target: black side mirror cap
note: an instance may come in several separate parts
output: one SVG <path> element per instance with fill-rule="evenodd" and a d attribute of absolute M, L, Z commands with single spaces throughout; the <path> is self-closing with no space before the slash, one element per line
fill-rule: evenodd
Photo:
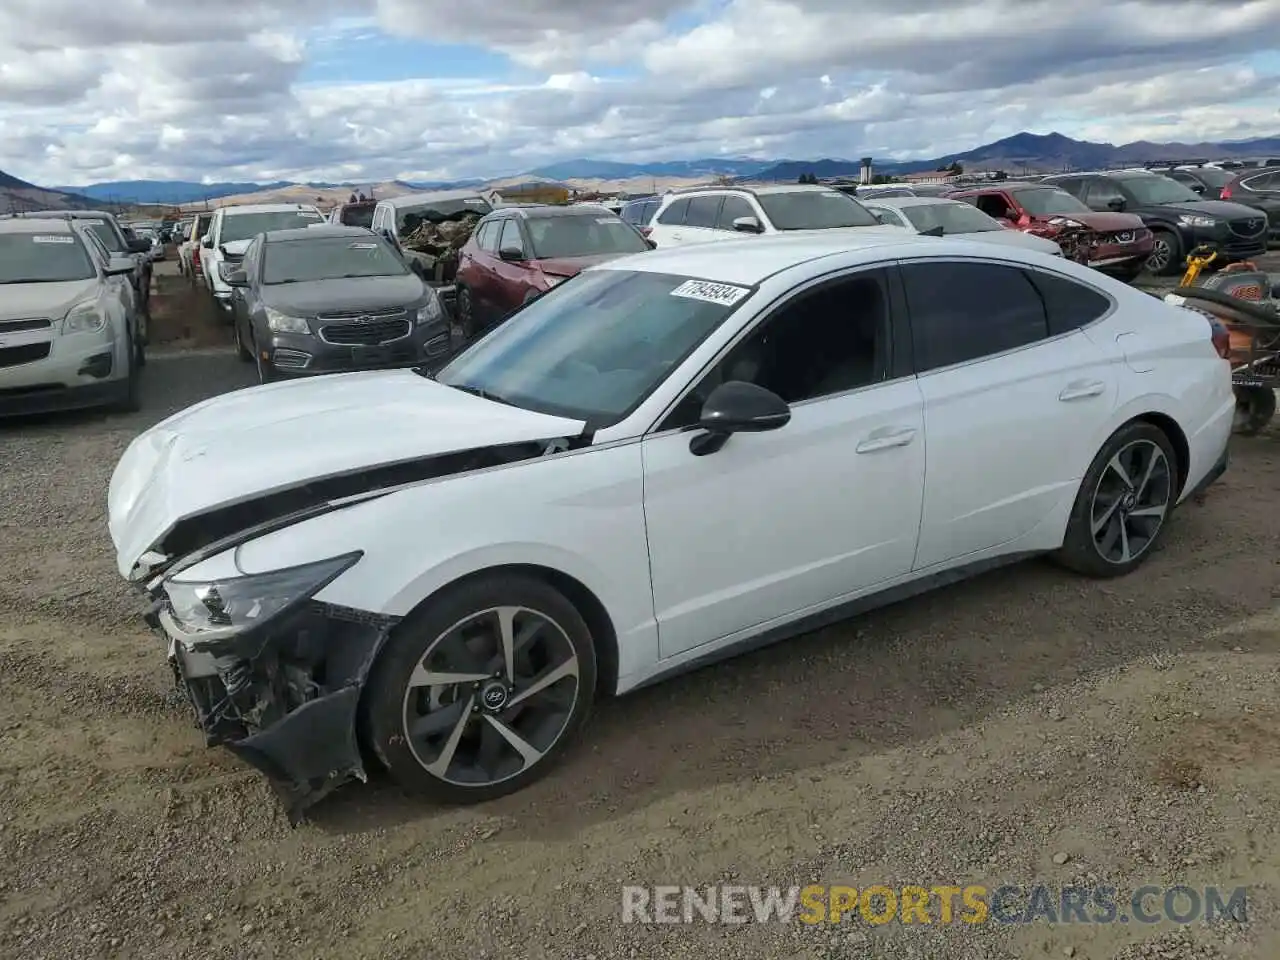
<path fill-rule="evenodd" d="M 500 248 L 499 255 L 500 259 L 507 262 L 523 262 L 526 258 L 523 250 L 513 247 Z"/>
<path fill-rule="evenodd" d="M 792 419 L 789 405 L 778 395 L 756 384 L 743 381 L 728 381 L 715 388 L 703 404 L 698 423 L 703 432 L 697 434 L 690 440 L 690 450 L 694 455 L 702 456 L 718 451 L 733 433 L 746 432 L 758 433 L 780 429 Z"/>

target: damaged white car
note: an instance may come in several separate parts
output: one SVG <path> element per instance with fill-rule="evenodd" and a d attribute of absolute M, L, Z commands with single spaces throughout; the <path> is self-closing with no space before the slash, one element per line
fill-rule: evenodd
<path fill-rule="evenodd" d="M 357 373 L 250 388 L 200 403 L 138 436 L 115 469 L 109 495 L 109 523 L 121 573 L 151 596 L 150 615 L 210 744 L 224 744 L 270 777 L 294 819 L 329 790 L 380 762 L 404 786 L 445 802 L 473 802 L 512 792 L 542 775 L 575 737 L 597 696 L 626 692 L 668 674 L 1034 553 L 1055 552 L 1069 568 L 1097 577 L 1129 572 L 1153 551 L 1175 506 L 1223 473 L 1234 407 L 1229 368 L 1207 320 L 1056 257 L 962 240 L 866 235 L 756 238 L 646 253 L 591 268 L 527 305 L 432 377 L 416 371 Z"/>

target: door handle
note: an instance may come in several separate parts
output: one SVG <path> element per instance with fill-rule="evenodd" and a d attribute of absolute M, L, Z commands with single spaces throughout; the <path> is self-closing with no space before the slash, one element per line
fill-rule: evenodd
<path fill-rule="evenodd" d="M 912 442 L 917 432 L 915 428 L 900 429 L 889 428 L 874 432 L 857 445 L 855 449 L 857 453 L 868 453 L 907 445 Z"/>
<path fill-rule="evenodd" d="M 1098 396 L 1105 392 L 1106 386 L 1105 382 L 1094 380 L 1073 381 L 1067 385 L 1059 395 L 1059 400 L 1064 402 L 1091 397 Z"/>

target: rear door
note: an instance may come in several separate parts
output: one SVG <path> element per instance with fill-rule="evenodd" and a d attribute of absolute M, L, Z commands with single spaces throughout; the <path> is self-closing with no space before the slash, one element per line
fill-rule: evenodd
<path fill-rule="evenodd" d="M 724 198 L 723 194 L 691 196 L 682 228 L 682 242 L 688 244 L 704 243 L 724 239 L 729 235 L 717 228 L 721 208 Z"/>
<path fill-rule="evenodd" d="M 1099 318 L 1112 309 L 1111 299 L 1068 278 L 1003 262 L 964 258 L 932 258 L 904 262 L 901 267 L 910 319 L 915 370 L 924 399 L 927 462 L 921 530 L 914 569 L 959 563 L 989 548 L 1019 549 L 1018 542 L 1074 499 L 1081 479 L 1096 452 L 1092 446 L 1115 404 L 1122 359 L 1092 341 L 1080 327 L 1089 322 L 1090 310 L 1067 311 L 1060 305 L 1079 286 Z"/>
<path fill-rule="evenodd" d="M 684 231 L 683 222 L 689 206 L 689 197 L 678 197 L 670 202 L 655 218 L 649 238 L 659 247 L 677 245 L 683 242 Z"/>

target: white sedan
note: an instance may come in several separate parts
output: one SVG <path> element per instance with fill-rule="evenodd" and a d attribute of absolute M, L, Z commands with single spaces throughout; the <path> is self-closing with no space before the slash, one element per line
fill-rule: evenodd
<path fill-rule="evenodd" d="M 529 304 L 434 375 L 409 370 L 356 373 L 249 388 L 201 402 L 134 439 L 113 474 L 107 506 L 120 572 L 153 598 L 149 616 L 211 742 L 224 744 L 272 778 L 294 817 L 336 785 L 382 763 L 403 786 L 447 802 L 475 802 L 517 790 L 544 774 L 580 731 L 596 697 L 624 693 L 668 675 L 1029 554 L 1049 553 L 1088 577 L 1124 575 L 1150 556 L 1176 506 L 1224 472 L 1235 404 L 1227 361 L 1207 319 L 1062 259 L 967 240 L 867 233 L 744 239 L 640 254 L 591 268 Z"/>
<path fill-rule="evenodd" d="M 862 200 L 863 205 L 886 225 L 903 227 L 919 234 L 930 234 L 938 236 L 963 236 L 968 239 L 1039 252 L 1053 256 L 1062 256 L 1062 250 L 1054 241 L 1007 227 L 969 203 L 937 197 L 886 197 Z"/>

